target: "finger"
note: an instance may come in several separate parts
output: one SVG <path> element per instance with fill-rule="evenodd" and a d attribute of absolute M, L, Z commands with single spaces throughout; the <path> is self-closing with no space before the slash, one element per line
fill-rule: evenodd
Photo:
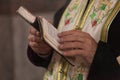
<path fill-rule="evenodd" d="M 29 41 L 34 42 L 39 42 L 37 43 L 41 42 L 41 38 L 33 35 L 29 35 L 28 38 Z"/>
<path fill-rule="evenodd" d="M 77 35 L 83 33 L 81 30 L 68 30 L 70 31 L 65 31 L 58 34 L 58 37 L 61 37 L 71 35 Z"/>
<path fill-rule="evenodd" d="M 31 34 L 35 35 L 36 36 L 40 36 L 40 32 L 35 29 L 36 28 L 30 27 L 29 32 Z"/>
<path fill-rule="evenodd" d="M 72 49 L 84 49 L 85 48 L 85 44 L 84 44 L 80 42 L 66 42 L 68 43 L 64 43 L 59 45 L 59 49 L 63 50 Z"/>
<path fill-rule="evenodd" d="M 33 50 L 37 53 L 42 52 L 44 51 L 40 50 L 41 48 L 41 47 L 38 43 L 34 42 L 29 42 L 29 45 L 32 49 Z"/>
<path fill-rule="evenodd" d="M 74 30 L 69 30 L 71 31 L 65 31 L 58 34 L 59 38 L 60 37 L 73 34 L 74 32 Z"/>
<path fill-rule="evenodd" d="M 35 48 L 39 48 L 39 44 L 35 42 L 29 42 L 29 44 L 30 46 Z"/>
<path fill-rule="evenodd" d="M 69 50 L 63 51 L 63 55 L 67 57 L 80 56 L 82 56 L 83 52 L 83 50 L 81 49 L 77 49 L 73 50 Z"/>
<path fill-rule="evenodd" d="M 35 42 L 30 41 L 32 42 L 29 42 L 29 44 L 31 47 L 38 48 L 45 47 L 47 46 L 43 43 L 39 43 Z"/>
<path fill-rule="evenodd" d="M 67 35 L 69 36 L 64 36 L 59 38 L 59 42 L 63 43 L 66 42 L 72 42 L 79 41 L 77 42 L 81 41 L 79 42 L 84 42 L 84 38 L 79 36 L 80 35 L 74 35 L 76 36 L 71 35 Z"/>

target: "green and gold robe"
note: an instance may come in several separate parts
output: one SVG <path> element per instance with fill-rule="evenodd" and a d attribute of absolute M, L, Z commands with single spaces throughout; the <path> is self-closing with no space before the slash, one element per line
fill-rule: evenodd
<path fill-rule="evenodd" d="M 96 40 L 97 43 L 100 40 L 106 42 L 107 40 L 108 33 L 109 27 L 112 22 L 112 21 L 119 11 L 120 9 L 120 0 L 89 0 L 89 3 L 88 0 L 71 0 L 71 1 L 68 6 L 64 12 L 62 16 L 59 24 L 58 27 L 59 32 L 75 29 L 78 29 L 88 33 Z M 49 65 L 48 69 L 45 74 L 44 79 L 45 80 L 86 80 L 87 76 L 89 73 L 90 64 L 89 64 L 83 60 L 81 56 L 77 56 L 73 58 L 64 58 L 57 53 L 58 52 L 54 52 L 52 59 Z"/>

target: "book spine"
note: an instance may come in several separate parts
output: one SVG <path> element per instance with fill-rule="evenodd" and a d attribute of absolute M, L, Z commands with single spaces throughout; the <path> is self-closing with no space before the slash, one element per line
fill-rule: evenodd
<path fill-rule="evenodd" d="M 32 23 L 30 23 L 32 26 L 33 27 L 38 31 L 40 31 L 41 23 L 39 22 L 39 18 L 36 17 L 35 21 Z"/>
<path fill-rule="evenodd" d="M 35 21 L 32 23 L 30 23 L 32 26 L 33 27 L 38 31 L 40 32 L 40 36 L 41 40 L 44 40 L 43 35 L 43 31 L 41 21 L 42 20 L 38 17 L 36 17 Z"/>

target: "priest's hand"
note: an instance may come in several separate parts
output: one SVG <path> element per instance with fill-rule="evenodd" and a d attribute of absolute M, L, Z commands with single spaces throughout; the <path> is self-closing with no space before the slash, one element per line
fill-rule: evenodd
<path fill-rule="evenodd" d="M 49 45 L 42 40 L 41 41 L 40 34 L 35 28 L 31 27 L 30 26 L 29 32 L 28 41 L 29 45 L 32 49 L 32 50 L 38 54 L 39 55 L 48 55 L 46 54 L 50 55 L 49 54 L 52 49 Z"/>
<path fill-rule="evenodd" d="M 59 42 L 60 44 L 59 49 L 63 51 L 63 55 L 66 56 L 70 57 L 75 56 L 80 56 L 84 59 L 89 63 L 92 63 L 93 58 L 96 51 L 97 45 L 96 41 L 87 33 L 80 30 L 69 30 L 71 31 L 66 31 L 58 34 L 59 39 L 60 38 Z"/>

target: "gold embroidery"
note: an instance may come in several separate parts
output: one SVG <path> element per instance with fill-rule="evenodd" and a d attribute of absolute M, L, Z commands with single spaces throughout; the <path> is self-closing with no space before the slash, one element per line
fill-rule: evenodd
<path fill-rule="evenodd" d="M 103 26 L 101 37 L 101 41 L 107 42 L 108 31 L 110 24 L 120 10 L 120 0 L 118 0 L 116 3 L 115 7 L 107 19 L 105 24 Z"/>
<path fill-rule="evenodd" d="M 59 73 L 58 71 L 58 75 L 57 80 L 66 80 L 67 76 L 67 72 L 69 65 L 69 64 L 65 59 L 61 58 L 60 63 L 58 69 Z"/>
<path fill-rule="evenodd" d="M 83 15 L 84 17 L 85 6 L 86 6 L 88 1 L 85 1 L 87 2 L 83 3 L 82 9 L 79 13 L 78 19 L 77 20 L 75 24 L 75 29 L 79 29 L 80 31 L 80 24 L 82 20 Z"/>
<path fill-rule="evenodd" d="M 80 62 L 77 62 L 80 64 L 76 66 L 78 67 L 73 68 L 75 67 L 70 67 L 69 63 L 64 60 L 63 59 L 62 57 L 60 61 L 59 59 L 58 62 L 57 67 L 53 66 L 53 67 L 57 69 L 56 72 L 55 71 L 53 75 L 49 75 L 49 74 L 45 77 L 52 77 L 52 78 L 47 79 L 49 78 L 44 79 L 47 80 L 54 80 L 52 79 L 57 80 L 66 80 L 68 79 L 73 80 L 77 79 L 75 80 L 79 79 L 77 78 L 82 79 L 84 75 L 85 78 L 84 73 L 84 72 L 87 73 L 85 72 L 89 70 L 89 67 L 85 66 L 87 65 L 81 64 L 79 63 L 81 62 L 83 62 L 79 59 Z M 120 9 L 120 0 L 117 1 L 117 0 L 116 1 L 117 3 L 115 6 L 115 8 L 113 7 L 114 8 L 108 17 L 106 21 L 102 27 L 103 27 L 101 36 L 101 40 L 106 41 L 107 39 L 107 35 L 109 26 L 113 19 L 116 15 L 114 14 L 117 14 Z M 90 4 L 87 6 L 89 7 L 86 11 L 83 18 L 82 19 L 82 23 L 80 19 L 81 19 L 81 15 L 83 15 L 83 13 L 80 13 L 79 18 L 76 23 L 76 24 L 78 24 L 73 26 L 77 29 L 79 28 L 76 28 L 79 26 L 80 28 L 79 29 L 83 29 L 83 26 L 87 23 L 85 23 L 89 16 L 92 9 L 95 4 L 95 1 L 97 2 L 97 0 L 91 0 L 90 0 Z M 109 1 L 114 1 L 112 0 L 104 0 L 104 2 L 101 2 L 100 5 L 97 5 L 96 8 L 100 8 L 106 10 L 103 12 L 100 11 L 97 15 L 96 14 L 97 18 L 100 18 L 101 15 L 105 13 L 108 13 L 111 8 L 111 6 L 113 3 Z M 71 73 L 67 74 L 69 68 L 70 71 L 71 70 L 73 70 L 74 73 L 73 74 Z M 63 23 L 65 22 L 62 22 L 62 18 L 59 25 L 59 27 L 64 27 L 60 25 Z M 65 12 L 62 17 L 63 19 L 63 17 L 65 14 Z M 101 6 L 102 4 L 106 4 L 102 6 Z M 105 8 L 106 6 L 107 4 L 107 8 Z M 57 62 L 56 59 L 55 62 Z M 101 1 L 103 0 L 98 0 Z M 82 73 L 82 78 L 81 76 Z M 56 77 L 53 76 L 58 76 Z M 76 27 L 74 26 L 78 26 Z M 56 52 L 55 54 L 57 54 Z"/>
<path fill-rule="evenodd" d="M 95 0 L 91 0 L 86 11 L 84 16 L 82 20 L 83 21 L 79 23 L 79 29 L 82 29 L 84 26 L 88 16 L 89 16 L 89 14 L 94 4 Z"/>

